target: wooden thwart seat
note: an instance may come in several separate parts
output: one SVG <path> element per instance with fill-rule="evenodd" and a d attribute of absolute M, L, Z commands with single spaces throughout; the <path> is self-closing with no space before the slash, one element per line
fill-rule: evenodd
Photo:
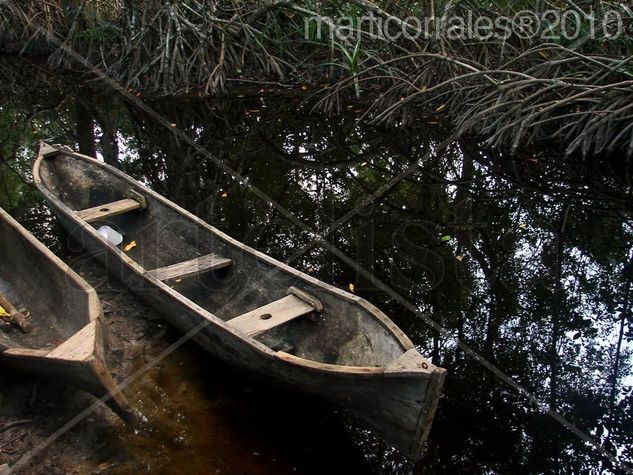
<path fill-rule="evenodd" d="M 136 210 L 141 208 L 143 205 L 136 200 L 131 198 L 128 198 L 82 210 L 77 212 L 78 217 L 89 223 L 102 220 L 131 211 Z"/>
<path fill-rule="evenodd" d="M 186 261 L 171 265 L 147 271 L 147 274 L 155 277 L 161 281 L 166 281 L 180 278 L 181 279 L 201 274 L 232 265 L 232 260 L 212 253 Z"/>
<path fill-rule="evenodd" d="M 98 322 L 95 320 L 88 324 L 63 343 L 47 354 L 47 358 L 53 358 L 62 359 L 68 361 L 83 361 L 93 356 L 96 350 L 95 343 L 97 340 Z"/>
<path fill-rule="evenodd" d="M 147 201 L 143 195 L 133 190 L 130 190 L 131 197 L 93 207 L 78 211 L 76 211 L 77 216 L 89 223 L 102 220 L 132 211 L 144 209 L 147 207 Z"/>
<path fill-rule="evenodd" d="M 234 328 L 249 336 L 254 337 L 267 331 L 301 316 L 308 314 L 314 311 L 322 312 L 323 308 L 319 300 L 307 293 L 291 286 L 289 290 L 291 294 L 285 297 L 229 320 L 227 323 Z"/>

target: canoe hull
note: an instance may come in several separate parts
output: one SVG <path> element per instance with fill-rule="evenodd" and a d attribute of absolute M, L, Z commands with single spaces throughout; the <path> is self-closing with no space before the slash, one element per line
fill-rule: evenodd
<path fill-rule="evenodd" d="M 32 331 L 25 335 L 16 331 L 0 334 L 0 365 L 19 373 L 77 387 L 84 390 L 101 399 L 115 412 L 129 422 L 134 418 L 123 395 L 108 371 L 105 362 L 105 349 L 106 345 L 101 304 L 95 290 L 3 210 L 0 208 L 0 242 L 4 267 L 1 274 L 4 299 L 11 304 L 21 302 L 29 311 Z"/>
<path fill-rule="evenodd" d="M 263 380 L 280 384 L 293 390 L 316 395 L 345 410 L 362 425 L 411 458 L 419 458 L 435 412 L 446 372 L 421 356 L 406 335 L 381 311 L 361 298 L 343 291 L 296 270 L 230 237 L 116 169 L 90 157 L 75 153 L 66 148 L 44 144 L 35 163 L 33 173 L 36 185 L 71 237 L 133 291 L 164 315 L 166 319 L 185 334 L 183 340 L 192 339 L 213 355 L 228 364 Z M 289 327 L 286 334 L 294 345 L 293 355 L 276 350 L 275 335 L 249 336 L 231 323 L 231 319 L 277 300 L 289 289 L 296 287 L 323 302 L 324 312 L 313 325 L 303 320 L 300 327 Z M 214 301 L 208 302 L 209 291 L 198 294 L 177 291 L 167 282 L 158 281 L 154 269 L 183 264 L 201 252 L 218 254 L 233 261 L 232 274 L 237 277 L 230 292 L 210 291 Z M 142 198 L 143 208 L 138 215 L 123 216 L 119 224 L 135 245 L 125 251 L 107 242 L 82 216 L 89 208 L 108 214 L 121 199 L 135 194 Z M 246 273 L 253 273 L 252 282 L 258 285 L 255 300 L 242 299 L 244 294 L 232 292 L 244 288 L 250 277 Z M 300 328 L 305 340 L 293 339 L 292 333 Z M 165 247 L 162 242 L 179 242 L 178 246 Z M 324 344 L 331 353 L 320 351 Z M 275 280 L 269 278 L 275 272 Z"/>
<path fill-rule="evenodd" d="M 182 296 L 142 273 L 134 266 L 121 260 L 117 251 L 104 245 L 102 239 L 78 224 L 68 211 L 58 205 L 57 201 L 45 196 L 49 205 L 67 231 L 92 257 L 100 261 L 110 273 L 123 282 L 132 291 L 151 305 L 172 324 L 211 354 L 234 368 L 267 382 L 273 382 L 294 391 L 298 391 L 317 396 L 342 409 L 363 426 L 369 429 L 409 457 L 416 459 L 420 457 L 437 405 L 445 374 L 444 370 L 439 368 L 429 374 L 415 374 L 389 376 L 378 370 L 370 372 L 342 371 L 331 371 L 318 367 L 308 367 L 278 358 L 274 351 L 262 344 L 245 340 L 243 336 L 229 328 L 218 318 L 209 318 L 208 313 L 189 302 L 183 303 Z"/>
<path fill-rule="evenodd" d="M 57 383 L 66 384 L 84 390 L 103 402 L 114 412 L 127 422 L 134 422 L 134 417 L 122 392 L 110 374 L 104 362 L 103 356 L 94 354 L 79 360 L 50 357 L 44 352 L 24 350 L 13 350 L 0 353 L 0 364 L 20 374 L 26 374 L 32 377 L 46 379 Z M 102 334 L 101 321 L 98 319 L 99 333 Z M 98 342 L 97 347 L 103 349 L 102 342 Z"/>

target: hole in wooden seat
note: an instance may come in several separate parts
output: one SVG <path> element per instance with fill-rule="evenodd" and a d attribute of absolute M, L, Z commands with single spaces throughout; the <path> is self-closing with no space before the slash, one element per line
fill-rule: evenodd
<path fill-rule="evenodd" d="M 105 220 L 112 217 L 132 211 L 145 209 L 147 206 L 147 201 L 143 195 L 133 190 L 129 190 L 130 197 L 109 203 L 101 204 L 100 205 L 85 209 L 76 211 L 77 216 L 89 223 Z"/>
<path fill-rule="evenodd" d="M 297 318 L 304 315 L 319 313 L 323 312 L 323 307 L 320 301 L 315 297 L 297 288 L 291 287 L 288 291 L 292 294 L 234 318 L 227 322 L 230 326 L 237 329 L 248 336 L 254 337 Z"/>

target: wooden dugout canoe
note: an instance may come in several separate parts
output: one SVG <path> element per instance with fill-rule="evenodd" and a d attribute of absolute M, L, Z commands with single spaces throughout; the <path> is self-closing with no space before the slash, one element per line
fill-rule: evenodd
<path fill-rule="evenodd" d="M 184 332 L 191 332 L 194 340 L 211 353 L 233 366 L 267 380 L 319 396 L 344 409 L 364 426 L 409 457 L 418 458 L 430 428 L 446 373 L 421 356 L 404 333 L 378 309 L 366 301 L 300 272 L 231 238 L 113 167 L 64 147 L 43 144 L 34 166 L 35 183 L 56 215 L 71 234 L 115 275 L 164 314 L 171 323 Z M 124 235 L 123 243 L 118 247 L 109 243 L 96 229 L 106 224 Z"/>
<path fill-rule="evenodd" d="M 0 364 L 19 372 L 79 387 L 99 398 L 106 396 L 105 402 L 118 414 L 128 421 L 132 418 L 125 399 L 107 369 L 104 359 L 104 330 L 102 320 L 102 308 L 95 290 L 0 208 L 0 306 L 13 318 L 24 318 L 22 311 L 30 315 L 26 320 L 32 331 L 24 333 L 6 321 L 0 331 Z"/>

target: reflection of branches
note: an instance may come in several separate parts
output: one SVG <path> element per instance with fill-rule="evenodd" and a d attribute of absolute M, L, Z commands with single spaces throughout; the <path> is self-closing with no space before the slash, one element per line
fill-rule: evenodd
<path fill-rule="evenodd" d="M 535 197 L 551 196 L 562 202 L 571 203 L 577 203 L 588 209 L 606 211 L 627 212 L 631 210 L 632 198 L 624 187 L 614 187 L 610 190 L 604 188 L 608 180 L 597 172 L 595 178 L 603 180 L 592 180 L 577 174 L 576 169 L 570 163 L 546 158 L 530 159 L 525 158 L 513 159 L 492 154 L 476 157 L 477 162 L 491 170 L 491 172 L 520 187 L 535 192 Z"/>
<path fill-rule="evenodd" d="M 276 144 L 271 140 L 261 131 L 258 135 L 258 139 L 266 145 L 266 150 L 276 157 L 287 163 L 300 168 L 310 168 L 319 170 L 338 169 L 346 169 L 368 159 L 371 155 L 370 151 L 360 154 L 353 153 L 350 149 L 348 145 L 334 143 L 326 149 L 317 151 L 300 152 L 295 150 L 292 154 L 285 152 L 281 146 Z M 332 154 L 352 156 L 352 159 L 336 160 L 330 160 L 326 158 Z"/>
<path fill-rule="evenodd" d="M 614 410 L 617 397 L 617 389 L 618 383 L 621 377 L 620 373 L 620 369 L 622 362 L 622 346 L 627 320 L 630 320 L 630 305 L 631 289 L 633 278 L 633 261 L 629 260 L 624 267 L 624 280 L 625 278 L 623 303 L 621 305 L 619 327 L 612 374 L 610 378 L 610 390 L 608 402 L 609 406 L 609 416 L 613 417 Z"/>

